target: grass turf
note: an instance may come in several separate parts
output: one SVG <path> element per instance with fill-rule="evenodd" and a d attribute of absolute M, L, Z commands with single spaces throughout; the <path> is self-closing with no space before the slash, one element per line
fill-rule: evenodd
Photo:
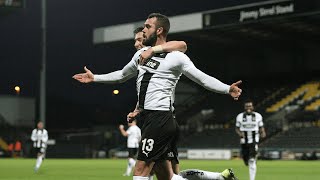
<path fill-rule="evenodd" d="M 35 159 L 0 159 L 0 180 L 38 180 L 42 179 L 49 180 L 115 180 L 128 180 L 133 178 L 131 177 L 123 177 L 122 175 L 126 168 L 126 160 L 121 159 L 46 159 L 43 163 L 38 173 L 34 173 L 33 168 L 35 163 Z M 320 179 L 320 161 L 258 161 L 258 170 L 256 180 L 301 180 Z M 181 169 L 195 168 L 204 170 L 220 172 L 226 168 L 232 167 L 240 180 L 247 180 L 249 179 L 247 167 L 243 164 L 241 160 L 224 161 L 194 160 L 180 160 Z"/>

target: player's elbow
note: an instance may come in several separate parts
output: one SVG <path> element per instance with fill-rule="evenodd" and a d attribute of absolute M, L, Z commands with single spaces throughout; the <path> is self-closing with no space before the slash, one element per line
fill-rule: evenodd
<path fill-rule="evenodd" d="M 123 74 L 117 81 L 116 79 L 116 83 L 123 83 L 127 81 L 129 78 L 130 80 L 130 76 L 129 75 L 125 75 Z"/>
<path fill-rule="evenodd" d="M 115 82 L 117 83 L 123 83 L 127 80 L 124 79 L 120 79 Z"/>
<path fill-rule="evenodd" d="M 181 51 L 185 53 L 187 50 L 187 45 L 185 41 L 180 41 L 181 47 Z"/>

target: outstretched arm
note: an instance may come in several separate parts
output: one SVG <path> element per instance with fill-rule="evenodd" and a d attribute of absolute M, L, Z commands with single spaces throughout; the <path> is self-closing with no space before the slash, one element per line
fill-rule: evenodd
<path fill-rule="evenodd" d="M 144 64 L 145 60 L 149 59 L 151 57 L 156 53 L 169 52 L 175 51 L 179 51 L 185 53 L 187 50 L 187 44 L 183 41 L 170 41 L 160 45 L 159 45 L 152 47 L 145 51 L 141 53 L 140 58 L 140 64 Z"/>
<path fill-rule="evenodd" d="M 84 66 L 85 73 L 80 73 L 73 76 L 73 78 L 77 80 L 82 83 L 100 82 L 107 83 L 120 83 L 124 82 L 129 79 L 135 76 L 137 72 L 137 58 L 140 53 L 136 53 L 130 62 L 121 70 L 115 71 L 107 74 L 97 75 L 93 74 L 90 70 L 85 67 Z"/>
<path fill-rule="evenodd" d="M 224 83 L 213 77 L 208 75 L 196 68 L 189 58 L 185 55 L 181 53 L 178 54 L 180 54 L 178 58 L 180 59 L 182 73 L 187 76 L 187 77 L 200 85 L 209 90 L 212 91 L 220 93 L 229 94 L 235 99 L 233 100 L 238 100 L 238 99 L 242 92 L 242 90 L 238 87 L 242 82 L 241 80 L 235 83 L 234 83 L 230 86 Z"/>

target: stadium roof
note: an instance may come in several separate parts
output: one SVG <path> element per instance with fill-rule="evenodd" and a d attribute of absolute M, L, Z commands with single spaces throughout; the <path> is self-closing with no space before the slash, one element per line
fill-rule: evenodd
<path fill-rule="evenodd" d="M 275 0 L 231 7 L 208 11 L 169 17 L 171 22 L 170 39 L 185 39 L 199 41 L 204 41 L 221 45 L 240 44 L 259 41 L 288 40 L 294 38 L 298 40 L 314 42 L 320 35 L 320 3 L 315 0 L 306 1 L 300 0 Z M 104 43 L 113 44 L 123 43 L 132 45 L 133 31 L 136 27 L 143 25 L 144 21 L 136 22 L 105 27 L 94 29 L 93 42 L 96 44 Z"/>

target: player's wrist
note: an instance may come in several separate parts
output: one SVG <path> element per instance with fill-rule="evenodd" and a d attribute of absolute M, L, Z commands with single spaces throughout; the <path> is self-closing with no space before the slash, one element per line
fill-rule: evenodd
<path fill-rule="evenodd" d="M 154 46 L 150 49 L 152 49 L 153 53 L 162 53 L 163 51 L 163 47 L 160 45 L 156 45 L 158 46 Z"/>

